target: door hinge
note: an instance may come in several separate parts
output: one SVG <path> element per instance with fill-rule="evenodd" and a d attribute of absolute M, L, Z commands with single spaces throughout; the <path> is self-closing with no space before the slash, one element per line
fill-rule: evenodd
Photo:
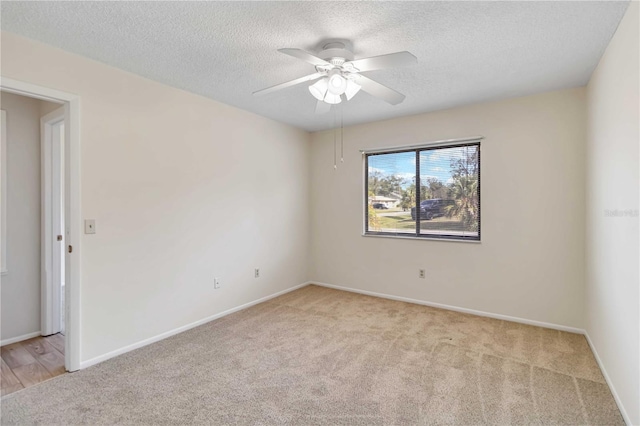
<path fill-rule="evenodd" d="M 61 235 L 57 235 L 57 241 L 61 241 L 63 240 L 63 236 Z"/>
<path fill-rule="evenodd" d="M 68 248 L 68 252 L 71 253 L 72 253 L 73 249 L 71 245 L 69 245 Z"/>

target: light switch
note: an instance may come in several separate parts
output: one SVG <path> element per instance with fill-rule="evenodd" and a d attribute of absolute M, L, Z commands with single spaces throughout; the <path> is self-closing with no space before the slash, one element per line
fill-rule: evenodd
<path fill-rule="evenodd" d="M 95 234 L 96 232 L 95 224 L 95 220 L 91 219 L 86 219 L 84 223 L 85 225 L 85 234 Z"/>

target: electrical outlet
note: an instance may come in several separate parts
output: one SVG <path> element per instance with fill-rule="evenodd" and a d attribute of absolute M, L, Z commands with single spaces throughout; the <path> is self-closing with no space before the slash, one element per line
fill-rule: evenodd
<path fill-rule="evenodd" d="M 221 286 L 220 279 L 216 277 L 214 279 L 214 289 L 219 289 Z"/>
<path fill-rule="evenodd" d="M 260 276 L 260 269 L 258 268 L 256 268 L 254 274 L 255 278 L 259 278 Z"/>
<path fill-rule="evenodd" d="M 425 279 L 425 269 L 419 269 L 419 278 L 424 279 Z"/>

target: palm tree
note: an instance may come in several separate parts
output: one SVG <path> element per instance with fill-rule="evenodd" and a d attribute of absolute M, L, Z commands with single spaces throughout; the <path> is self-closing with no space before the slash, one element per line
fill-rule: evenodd
<path fill-rule="evenodd" d="M 373 202 L 371 201 L 375 195 L 374 191 L 370 189 L 368 194 L 369 200 L 367 204 L 368 212 L 368 229 L 371 230 L 379 231 L 381 226 L 379 218 L 376 211 L 373 207 Z"/>
<path fill-rule="evenodd" d="M 455 201 L 455 204 L 448 207 L 446 213 L 448 217 L 456 216 L 460 218 L 465 229 L 469 231 L 477 231 L 478 227 L 478 183 L 476 178 L 471 176 L 460 176 L 455 178 L 451 187 L 452 197 Z"/>
<path fill-rule="evenodd" d="M 415 206 L 416 202 L 415 197 L 415 184 L 411 184 L 407 189 L 402 191 L 401 196 L 401 200 L 400 205 L 403 210 L 408 210 Z"/>

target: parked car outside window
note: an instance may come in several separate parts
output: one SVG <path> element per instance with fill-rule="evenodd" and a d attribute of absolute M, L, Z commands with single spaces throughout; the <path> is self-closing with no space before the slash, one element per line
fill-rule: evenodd
<path fill-rule="evenodd" d="M 430 200 L 425 200 L 420 203 L 420 219 L 430 220 L 439 217 L 441 217 L 447 214 L 448 207 L 455 205 L 455 200 L 439 199 L 428 199 Z M 416 220 L 416 209 L 414 206 L 411 210 L 411 216 L 413 220 Z"/>

